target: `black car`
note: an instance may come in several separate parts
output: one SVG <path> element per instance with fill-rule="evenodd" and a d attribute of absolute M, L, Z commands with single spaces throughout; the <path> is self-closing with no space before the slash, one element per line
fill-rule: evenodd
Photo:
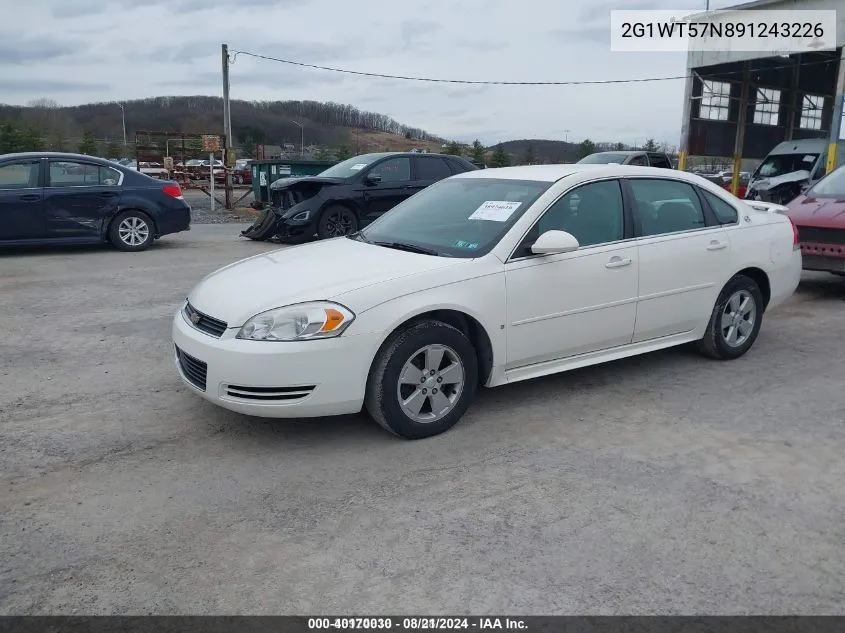
<path fill-rule="evenodd" d="M 306 242 L 316 237 L 322 239 L 350 234 L 365 226 L 413 194 L 434 183 L 450 176 L 478 169 L 472 162 L 458 156 L 423 153 L 405 153 L 392 152 L 359 155 L 333 166 L 316 176 L 278 179 L 270 185 L 271 198 L 269 207 L 243 235 L 256 240 L 265 240 L 277 235 L 283 242 L 294 243 Z"/>
<path fill-rule="evenodd" d="M 156 179 L 113 162 L 84 155 L 67 153 L 18 153 L 0 155 L 0 245 L 110 243 L 122 251 L 140 251 L 146 249 L 160 236 L 190 229 L 191 209 L 185 201 L 179 183 Z"/>

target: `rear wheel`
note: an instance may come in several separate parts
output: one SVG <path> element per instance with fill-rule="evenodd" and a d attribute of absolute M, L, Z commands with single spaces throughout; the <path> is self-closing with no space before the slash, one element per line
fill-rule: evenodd
<path fill-rule="evenodd" d="M 348 235 L 358 230 L 358 221 L 354 212 L 348 208 L 343 206 L 338 205 L 327 208 L 323 211 L 318 224 L 318 235 L 320 239 L 326 239 Z"/>
<path fill-rule="evenodd" d="M 118 249 L 124 251 L 142 251 L 149 247 L 155 239 L 155 232 L 153 222 L 146 213 L 134 210 L 129 210 L 120 213 L 112 222 L 109 228 L 109 240 Z"/>
<path fill-rule="evenodd" d="M 722 360 L 730 360 L 738 358 L 746 353 L 755 342 L 761 326 L 764 309 L 764 303 L 761 291 L 755 281 L 743 275 L 737 275 L 730 280 L 723 289 L 715 305 L 705 334 L 698 344 L 700 351 L 710 357 Z"/>
<path fill-rule="evenodd" d="M 371 416 L 385 429 L 406 439 L 419 439 L 443 433 L 454 426 L 468 409 L 477 388 L 478 373 L 476 352 L 471 342 L 460 330 L 439 321 L 425 320 L 397 332 L 384 344 L 375 361 L 368 381 L 365 405 Z"/>

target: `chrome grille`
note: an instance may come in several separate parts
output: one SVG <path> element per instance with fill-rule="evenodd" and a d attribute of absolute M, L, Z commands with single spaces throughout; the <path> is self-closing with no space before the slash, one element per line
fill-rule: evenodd
<path fill-rule="evenodd" d="M 227 323 L 209 316 L 195 309 L 190 303 L 186 303 L 184 310 L 185 315 L 190 323 L 197 329 L 216 338 L 220 338 L 227 328 Z"/>

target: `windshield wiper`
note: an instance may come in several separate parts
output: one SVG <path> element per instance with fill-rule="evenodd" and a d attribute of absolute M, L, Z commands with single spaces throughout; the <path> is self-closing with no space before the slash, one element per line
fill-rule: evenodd
<path fill-rule="evenodd" d="M 373 243 L 369 239 L 365 238 L 361 230 L 359 230 L 347 235 L 346 237 L 357 241 L 361 241 L 367 243 Z"/>
<path fill-rule="evenodd" d="M 374 244 L 388 248 L 416 253 L 437 256 L 444 256 L 438 250 L 433 249 L 400 242 L 393 242 L 375 241 Z"/>

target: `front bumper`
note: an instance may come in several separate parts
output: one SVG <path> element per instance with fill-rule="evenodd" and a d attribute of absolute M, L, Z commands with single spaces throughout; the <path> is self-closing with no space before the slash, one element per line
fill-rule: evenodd
<path fill-rule="evenodd" d="M 175 346 L 174 361 L 181 378 L 192 391 L 214 404 L 239 413 L 263 417 L 282 418 L 317 417 L 358 413 L 362 408 L 367 378 L 372 360 L 380 342 L 378 333 L 344 336 L 332 339 L 284 343 L 239 340 L 235 338 L 238 328 L 228 328 L 219 339 L 199 331 L 187 323 L 180 311 L 175 315 L 172 326 L 172 335 Z"/>
<path fill-rule="evenodd" d="M 803 269 L 810 271 L 836 272 L 838 273 L 845 272 L 845 245 L 833 244 L 807 243 L 800 243 L 803 260 Z"/>
<path fill-rule="evenodd" d="M 305 239 L 313 237 L 317 232 L 317 228 L 316 215 L 313 211 L 309 214 L 309 218 L 305 220 L 294 220 L 291 218 L 285 218 L 281 215 L 288 212 L 274 207 L 273 211 L 276 215 L 277 219 L 276 224 L 277 235 L 282 238 Z"/>

